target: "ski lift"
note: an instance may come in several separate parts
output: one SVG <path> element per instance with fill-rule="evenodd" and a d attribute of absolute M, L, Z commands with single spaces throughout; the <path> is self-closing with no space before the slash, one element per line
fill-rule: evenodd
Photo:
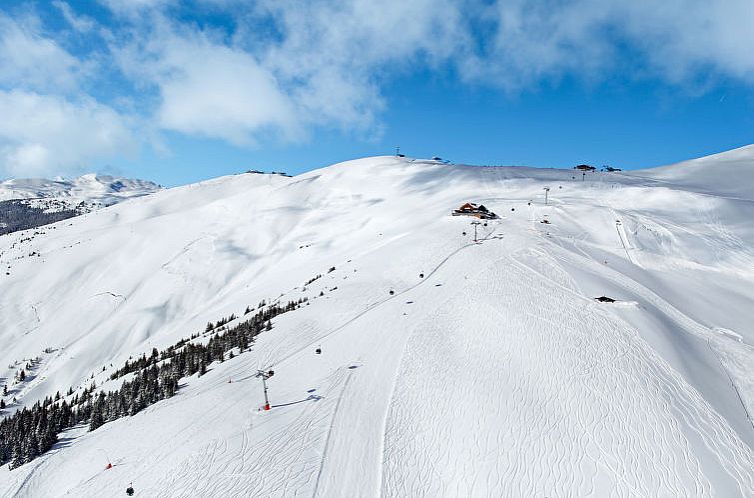
<path fill-rule="evenodd" d="M 134 494 L 134 489 L 132 485 L 132 483 L 130 483 L 126 490 L 126 494 L 129 496 L 133 496 Z"/>

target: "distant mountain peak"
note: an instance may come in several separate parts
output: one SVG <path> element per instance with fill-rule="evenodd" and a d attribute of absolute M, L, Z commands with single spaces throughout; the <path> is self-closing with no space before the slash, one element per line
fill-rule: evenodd
<path fill-rule="evenodd" d="M 95 202 L 105 205 L 112 205 L 126 198 L 142 196 L 159 191 L 162 187 L 151 181 L 90 173 L 71 179 L 58 176 L 53 179 L 30 178 L 26 179 L 11 179 L 0 182 L 0 201 L 16 199 L 66 198 L 87 202 Z"/>
<path fill-rule="evenodd" d="M 0 182 L 0 234 L 37 227 L 113 205 L 130 198 L 144 196 L 158 191 L 163 188 L 150 181 L 130 179 L 90 173 L 73 179 L 58 177 L 54 179 L 11 179 Z"/>

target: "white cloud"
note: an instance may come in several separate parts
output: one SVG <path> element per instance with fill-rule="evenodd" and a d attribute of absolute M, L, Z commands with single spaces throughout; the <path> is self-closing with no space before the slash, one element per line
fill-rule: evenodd
<path fill-rule="evenodd" d="M 287 0 L 271 0 L 262 3 L 260 10 L 274 22 L 282 37 L 263 49 L 263 61 L 289 89 L 304 115 L 313 120 L 362 130 L 375 125 L 374 112 L 382 109 L 383 101 L 380 95 L 380 84 L 390 76 L 441 63 L 465 53 L 471 35 L 465 28 L 460 3 L 447 0 L 385 0 L 381 2 L 366 0 L 308 2 L 304 3 Z M 250 39 L 254 36 L 253 28 L 242 35 Z"/>
<path fill-rule="evenodd" d="M 713 71 L 721 75 L 738 78 L 748 83 L 754 83 L 754 58 L 751 54 L 754 49 L 754 4 L 749 0 L 678 0 L 658 4 L 647 0 L 641 0 L 623 5 L 613 0 L 614 4 L 612 14 L 615 20 L 624 19 L 626 33 L 637 46 L 642 47 L 649 64 L 670 81 L 681 83 L 698 78 L 704 72 Z"/>
<path fill-rule="evenodd" d="M 517 89 L 567 75 L 600 81 L 616 75 L 640 78 L 654 78 L 673 85 L 686 86 L 714 76 L 735 77 L 747 83 L 754 83 L 754 59 L 750 54 L 754 47 L 754 4 L 749 0 L 670 0 L 659 2 L 652 0 L 585 0 L 555 1 L 509 0 L 495 2 L 487 11 L 487 21 L 493 28 L 494 35 L 483 51 L 462 62 L 469 79 L 481 80 L 492 78 L 502 86 Z"/>
<path fill-rule="evenodd" d="M 294 136 L 298 125 L 290 98 L 281 91 L 273 75 L 259 64 L 252 55 L 241 50 L 214 43 L 202 34 L 179 35 L 167 31 L 158 42 L 150 44 L 152 52 L 144 67 L 159 89 L 161 101 L 156 111 L 156 119 L 159 127 L 188 134 L 223 139 L 236 145 L 248 145 L 254 142 L 254 136 L 271 129 L 282 130 L 287 136 Z"/>
<path fill-rule="evenodd" d="M 87 98 L 77 102 L 67 100 L 61 97 L 49 96 L 21 90 L 0 91 L 0 146 L 0 173 L 18 177 L 41 176 L 59 172 L 82 171 L 90 167 L 92 162 L 134 151 L 137 143 L 131 132 L 128 121 L 112 109 Z"/>
<path fill-rule="evenodd" d="M 85 66 L 53 40 L 42 35 L 38 27 L 38 20 L 32 17 L 16 20 L 0 13 L 0 84 L 26 88 L 41 89 L 71 90 L 76 88 L 79 79 Z"/>
<path fill-rule="evenodd" d="M 133 28 L 134 35 L 125 43 L 114 42 L 111 48 L 120 69 L 145 92 L 153 91 L 157 94 L 149 113 L 155 127 L 190 135 L 220 139 L 239 146 L 253 145 L 259 136 L 275 132 L 291 138 L 300 133 L 300 125 L 290 98 L 279 86 L 273 74 L 261 65 L 251 53 L 224 43 L 216 33 L 202 31 L 194 27 L 181 26 L 157 14 Z"/>
<path fill-rule="evenodd" d="M 131 122 L 112 108 L 96 101 L 82 89 L 82 84 L 89 81 L 92 67 L 90 62 L 82 60 L 68 52 L 60 43 L 42 29 L 42 21 L 30 13 L 15 19 L 0 12 L 0 174 L 16 176 L 34 176 L 76 171 L 92 167 L 92 162 L 126 153 L 136 147 L 131 128 Z M 74 15 L 66 3 L 57 2 L 66 17 Z M 70 18 L 69 22 L 78 23 L 78 29 L 88 29 L 81 18 Z"/>
<path fill-rule="evenodd" d="M 178 63 L 177 71 L 160 82 L 162 101 L 157 113 L 159 125 L 163 128 L 185 133 L 224 139 L 236 145 L 248 145 L 253 143 L 253 135 L 274 127 L 293 137 L 297 125 L 289 98 L 281 92 L 271 74 L 257 64 L 249 55 L 225 48 L 206 47 L 202 50 L 171 55 L 170 63 Z M 199 59 L 185 59 L 188 55 L 199 56 Z"/>

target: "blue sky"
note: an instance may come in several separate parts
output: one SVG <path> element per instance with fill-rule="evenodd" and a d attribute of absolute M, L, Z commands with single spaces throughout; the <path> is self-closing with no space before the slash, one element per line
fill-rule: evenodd
<path fill-rule="evenodd" d="M 0 177 L 73 175 L 94 171 L 151 179 L 170 186 L 253 168 L 295 173 L 357 157 L 392 153 L 396 144 L 411 157 L 439 156 L 461 163 L 568 167 L 581 162 L 632 169 L 671 163 L 752 143 L 754 96 L 754 5 L 748 0 L 676 0 L 658 5 L 650 0 L 430 0 L 320 0 L 316 1 L 266 0 L 251 2 L 236 0 L 105 0 L 34 2 L 11 0 L 0 5 Z"/>

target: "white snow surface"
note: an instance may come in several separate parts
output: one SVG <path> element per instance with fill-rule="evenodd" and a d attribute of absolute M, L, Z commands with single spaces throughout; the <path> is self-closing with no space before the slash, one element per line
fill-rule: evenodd
<path fill-rule="evenodd" d="M 744 155 L 732 169 L 726 155 L 651 171 L 575 175 L 569 170 L 448 165 L 406 158 L 378 157 L 345 162 L 294 177 L 243 174 L 165 190 L 58 223 L 56 229 L 32 236 L 23 231 L 0 237 L 0 376 L 12 383 L 10 412 L 56 392 L 88 385 L 91 374 L 103 389 L 117 387 L 106 378 L 129 357 L 163 348 L 261 300 L 310 298 L 310 305 L 277 317 L 248 353 L 212 366 L 205 376 L 185 379 L 176 396 L 88 433 L 85 427 L 68 430 L 51 452 L 17 469 L 0 468 L 0 497 L 121 496 L 132 481 L 137 496 L 473 497 L 754 497 L 754 194 L 754 163 Z M 477 244 L 470 218 L 450 216 L 450 211 L 467 201 L 481 203 L 502 217 L 479 227 Z M 269 382 L 272 411 L 259 411 L 264 399 L 256 368 L 276 370 Z M 13 373 L 24 360 L 42 358 L 25 383 L 13 384 Z M 616 299 L 615 304 L 595 301 L 603 295 Z"/>
<path fill-rule="evenodd" d="M 0 201 L 15 199 L 57 199 L 66 200 L 73 204 L 81 202 L 96 203 L 107 206 L 114 204 L 128 198 L 150 194 L 160 190 L 160 186 L 150 181 L 109 176 L 90 173 L 74 179 L 57 178 L 52 180 L 44 179 L 12 179 L 0 181 Z"/>
<path fill-rule="evenodd" d="M 654 179 L 659 183 L 666 183 L 703 193 L 709 193 L 719 196 L 731 196 L 754 200 L 754 184 L 751 180 L 751 173 L 754 162 L 754 145 L 749 145 L 732 150 L 667 166 L 623 173 L 625 174 Z"/>

